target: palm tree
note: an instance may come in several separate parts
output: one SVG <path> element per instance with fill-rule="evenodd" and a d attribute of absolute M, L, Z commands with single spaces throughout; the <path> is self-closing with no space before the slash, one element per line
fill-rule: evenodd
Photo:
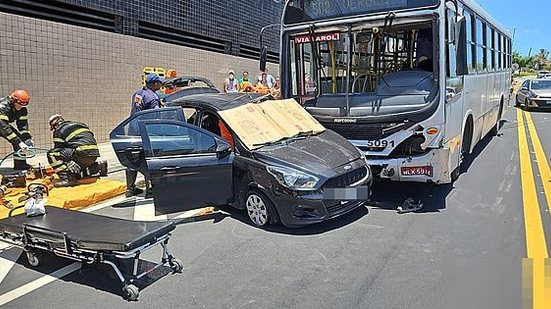
<path fill-rule="evenodd" d="M 549 60 L 548 59 L 549 55 L 549 51 L 548 51 L 545 49 L 540 49 L 540 50 L 535 56 L 536 63 L 537 67 L 538 70 L 544 67 L 548 64 Z"/>

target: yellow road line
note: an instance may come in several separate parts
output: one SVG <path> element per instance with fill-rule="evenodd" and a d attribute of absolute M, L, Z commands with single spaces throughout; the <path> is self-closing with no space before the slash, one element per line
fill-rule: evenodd
<path fill-rule="evenodd" d="M 533 258 L 540 257 L 547 258 L 547 249 L 544 235 L 542 222 L 540 213 L 539 204 L 530 157 L 529 150 L 522 111 L 517 109 L 518 128 L 519 140 L 519 145 L 523 199 L 526 234 L 527 248 L 527 258 Z"/>
<path fill-rule="evenodd" d="M 551 215 L 551 170 L 547 161 L 548 160 L 543 149 L 541 142 L 532 118 L 530 113 L 524 113 L 530 134 L 530 138 L 532 142 L 536 156 L 537 163 L 544 189 L 548 207 Z"/>
<path fill-rule="evenodd" d="M 533 308 L 550 308 L 546 306 L 549 297 L 546 296 L 545 260 L 548 258 L 548 254 L 537 194 L 527 138 L 523 113 L 520 109 L 517 109 L 518 131 L 521 174 L 521 178 L 523 198 L 523 204 L 527 249 L 527 258 L 532 260 L 532 273 L 528 275 L 532 277 L 531 293 Z M 530 288 L 525 286 L 524 288 Z"/>
<path fill-rule="evenodd" d="M 551 170 L 547 161 L 547 159 L 534 123 L 530 113 L 524 113 L 530 134 L 530 139 L 532 143 L 535 153 L 541 180 L 543 184 L 545 196 L 546 196 L 547 206 L 551 215 Z M 546 272 L 551 271 L 551 270 L 547 269 L 546 264 L 548 266 L 547 260 L 538 259 L 534 261 L 534 278 L 540 281 L 543 280 L 544 290 L 543 308 L 551 308 L 551 277 L 546 275 Z"/>

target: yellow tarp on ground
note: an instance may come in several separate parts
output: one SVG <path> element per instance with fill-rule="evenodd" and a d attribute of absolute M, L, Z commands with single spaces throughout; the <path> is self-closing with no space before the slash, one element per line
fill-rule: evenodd
<path fill-rule="evenodd" d="M 60 188 L 52 188 L 46 204 L 52 206 L 77 210 L 111 198 L 124 193 L 126 189 L 125 183 L 107 179 L 91 179 L 90 183 L 78 185 L 74 187 Z M 17 201 L 27 190 L 23 188 L 10 188 L 5 198 L 6 200 L 10 201 L 13 205 L 18 206 L 24 204 Z M 7 218 L 10 209 L 0 205 L 0 218 Z M 24 209 L 18 209 L 14 214 L 22 213 Z M 38 183 L 41 181 L 28 181 L 27 184 L 34 183 Z"/>

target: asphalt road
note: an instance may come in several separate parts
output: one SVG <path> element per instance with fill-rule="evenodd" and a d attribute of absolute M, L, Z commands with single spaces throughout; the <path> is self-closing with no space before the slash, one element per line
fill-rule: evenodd
<path fill-rule="evenodd" d="M 277 227 L 258 229 L 249 224 L 243 212 L 223 208 L 228 214 L 200 222 L 180 224 L 175 231 L 169 247 L 184 263 L 185 270 L 180 274 L 171 274 L 164 268 L 146 279 L 138 302 L 127 302 L 122 298 L 119 282 L 107 268 L 94 266 L 80 269 L 47 284 L 43 284 L 48 274 L 73 263 L 54 257 L 48 257 L 48 265 L 33 269 L 22 255 L 10 269 L 0 285 L 0 302 L 7 299 L 6 308 L 308 308 L 522 308 L 523 259 L 533 254 L 548 255 L 536 241 L 551 241 L 551 219 L 545 193 L 550 179 L 539 179 L 545 173 L 536 162 L 537 151 L 527 137 L 528 157 L 521 161 L 519 150 L 519 122 L 516 108 L 507 113 L 499 136 L 484 139 L 467 160 L 463 174 L 453 185 L 439 186 L 420 184 L 377 183 L 374 188 L 376 204 L 325 223 L 300 229 Z M 531 116 L 546 154 L 551 153 L 551 113 L 532 112 Z M 420 212 L 400 215 L 394 210 L 409 196 L 425 204 Z M 134 218 L 134 208 L 129 205 L 103 208 L 99 213 L 126 218 Z M 1 254 L 5 266 L 10 256 L 17 256 L 17 249 L 6 249 Z M 533 194 L 520 184 L 532 178 L 534 182 Z M 519 162 L 527 162 L 533 169 L 531 175 L 526 172 L 526 165 L 521 169 Z M 540 225 L 533 221 L 528 222 L 525 218 L 540 218 Z"/>

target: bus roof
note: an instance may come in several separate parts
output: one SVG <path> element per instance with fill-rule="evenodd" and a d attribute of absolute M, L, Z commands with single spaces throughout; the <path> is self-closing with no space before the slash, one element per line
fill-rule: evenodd
<path fill-rule="evenodd" d="M 511 35 L 509 30 L 496 20 L 481 7 L 476 1 L 472 0 L 457 0 L 463 7 L 466 6 L 470 9 L 469 10 L 477 15 L 493 26 L 498 30 L 508 37 Z M 282 24 L 283 26 L 292 27 L 311 23 L 313 22 L 299 22 L 295 24 L 285 24 L 285 15 L 288 11 L 287 7 L 293 2 L 292 0 L 286 2 L 285 8 L 283 12 Z M 351 16 L 341 17 L 331 17 L 319 19 L 320 22 L 331 21 L 336 21 L 340 19 L 350 19 L 355 17 L 352 14 Z M 357 17 L 361 17 L 369 15 L 376 15 L 385 14 L 389 12 L 375 12 L 371 14 L 362 14 L 358 13 Z M 417 9 L 413 8 L 409 10 L 425 10 L 430 8 L 424 7 L 420 7 Z M 440 0 L 439 6 L 445 5 L 446 0 Z M 407 9 L 402 11 L 408 11 Z"/>

